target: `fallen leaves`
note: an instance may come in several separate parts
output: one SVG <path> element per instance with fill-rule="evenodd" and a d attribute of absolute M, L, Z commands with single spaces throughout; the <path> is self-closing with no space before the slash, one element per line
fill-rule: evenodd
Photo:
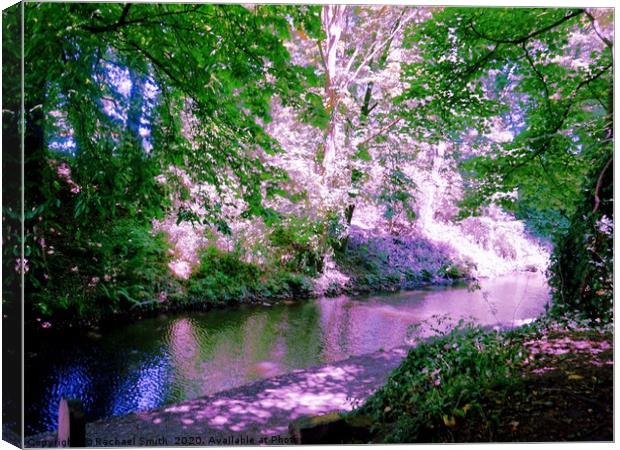
<path fill-rule="evenodd" d="M 454 428 L 456 425 L 456 420 L 454 416 L 450 415 L 451 416 L 445 415 L 443 415 L 443 421 L 445 425 L 449 428 Z"/>
<path fill-rule="evenodd" d="M 510 422 L 511 430 L 514 434 L 515 433 L 517 432 L 517 428 L 518 428 L 520 422 L 518 421 L 512 421 Z"/>

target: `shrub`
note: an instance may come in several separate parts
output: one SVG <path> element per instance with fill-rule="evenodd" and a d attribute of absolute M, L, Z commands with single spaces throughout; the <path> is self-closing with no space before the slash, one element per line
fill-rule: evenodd
<path fill-rule="evenodd" d="M 376 425 L 374 431 L 383 436 L 386 442 L 426 442 L 444 437 L 449 434 L 449 428 L 466 416 L 471 420 L 484 418 L 483 401 L 490 393 L 507 392 L 519 380 L 514 375 L 521 360 L 520 345 L 507 345 L 511 334 L 503 335 L 493 332 L 486 332 L 479 327 L 461 326 L 452 331 L 426 342 L 411 350 L 400 366 L 392 373 L 384 386 L 367 400 L 354 414 L 370 415 Z"/>
<path fill-rule="evenodd" d="M 554 313 L 563 314 L 573 311 L 586 316 L 591 319 L 600 319 L 606 322 L 613 320 L 613 170 L 607 170 L 611 155 L 605 153 L 594 167 L 588 178 L 588 184 L 591 188 L 582 199 L 570 221 L 570 227 L 564 232 L 556 236 L 550 269 L 549 283 L 553 290 Z M 598 195 L 599 203 L 595 202 Z"/>
<path fill-rule="evenodd" d="M 269 239 L 276 248 L 276 263 L 283 264 L 286 269 L 293 272 L 299 272 L 311 275 L 315 275 L 323 270 L 323 256 L 326 250 L 323 237 L 324 231 L 324 226 L 319 222 L 293 216 L 288 218 L 276 225 L 269 235 Z"/>
<path fill-rule="evenodd" d="M 161 290 L 167 290 L 169 280 L 166 255 L 167 245 L 162 235 L 153 235 L 149 225 L 132 218 L 125 218 L 101 224 L 94 228 L 79 229 L 70 236 L 66 230 L 49 232 L 42 259 L 43 263 L 39 270 L 43 273 L 43 282 L 32 279 L 37 285 L 28 298 L 34 313 L 46 315 L 64 315 L 70 318 L 97 318 L 115 312 L 127 310 L 138 304 L 152 301 Z"/>
<path fill-rule="evenodd" d="M 448 265 L 444 266 L 438 271 L 438 275 L 445 278 L 452 279 L 457 279 L 465 277 L 466 273 L 465 269 L 460 268 L 452 263 Z"/>
<path fill-rule="evenodd" d="M 215 247 L 211 246 L 203 250 L 200 260 L 200 264 L 197 269 L 187 282 L 187 293 L 190 301 L 202 301 L 210 303 L 218 301 L 228 302 L 245 300 L 254 292 L 261 275 L 261 271 L 259 267 L 253 264 L 242 261 L 237 253 L 221 251 Z"/>
<path fill-rule="evenodd" d="M 302 297 L 311 295 L 313 291 L 313 285 L 305 275 L 292 273 L 280 267 L 276 268 L 262 266 L 242 261 L 238 252 L 222 252 L 215 247 L 209 247 L 201 254 L 201 263 L 187 282 L 187 289 L 188 297 L 191 302 L 223 303 L 242 302 L 264 299 Z"/>

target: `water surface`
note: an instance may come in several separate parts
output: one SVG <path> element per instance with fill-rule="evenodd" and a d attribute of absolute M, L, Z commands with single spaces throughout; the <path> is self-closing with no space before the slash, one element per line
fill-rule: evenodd
<path fill-rule="evenodd" d="M 186 313 L 143 320 L 99 334 L 67 334 L 40 342 L 27 341 L 26 368 L 26 431 L 28 435 L 55 429 L 58 404 L 60 397 L 78 398 L 82 400 L 89 422 L 106 416 L 121 415 L 199 397 L 298 369 L 336 361 L 349 357 L 412 343 L 415 337 L 432 333 L 432 325 L 442 322 L 442 326 L 463 319 L 486 325 L 501 324 L 508 325 L 543 314 L 549 297 L 546 282 L 541 274 L 525 273 L 481 282 L 481 290 L 471 291 L 464 287 L 438 288 L 359 298 L 342 297 L 311 300 L 272 306 L 249 306 L 203 313 Z"/>

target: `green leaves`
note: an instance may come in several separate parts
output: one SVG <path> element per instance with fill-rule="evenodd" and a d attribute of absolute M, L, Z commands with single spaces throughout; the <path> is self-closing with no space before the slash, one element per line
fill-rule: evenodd
<path fill-rule="evenodd" d="M 220 192 L 226 189 L 244 200 L 247 215 L 261 215 L 267 223 L 275 223 L 280 217 L 263 203 L 264 197 L 283 194 L 278 184 L 286 177 L 266 163 L 266 154 L 273 155 L 282 149 L 262 128 L 269 120 L 270 102 L 275 95 L 296 108 L 304 105 L 303 92 L 318 81 L 311 67 L 294 66 L 283 41 L 290 37 L 293 26 L 315 35 L 319 29 L 318 7 L 296 7 L 189 4 L 54 4 L 28 3 L 25 7 L 25 78 L 27 117 L 26 143 L 29 178 L 27 189 L 27 240 L 33 252 L 28 276 L 34 286 L 45 286 L 49 296 L 42 291 L 34 303 L 51 312 L 56 306 L 55 292 L 69 293 L 67 306 L 82 312 L 98 310 L 102 297 L 111 303 L 100 309 L 108 311 L 143 299 L 159 286 L 161 273 L 166 273 L 166 257 L 159 241 L 143 242 L 154 218 L 160 217 L 168 206 L 171 189 L 188 196 L 190 183 L 208 183 Z M 232 233 L 221 209 L 209 204 L 207 223 L 226 235 Z M 187 175 L 189 179 L 171 178 L 165 186 L 154 179 L 173 166 Z M 310 98 L 311 121 L 324 121 L 324 112 L 316 98 Z M 124 271 L 117 281 L 101 282 L 110 269 L 109 263 Z M 190 209 L 180 209 L 178 220 L 200 220 Z M 51 146 L 60 136 L 71 145 L 69 150 Z M 134 234 L 145 250 L 122 242 Z M 101 246 L 91 251 L 92 261 L 84 252 L 95 239 Z M 69 175 L 58 176 L 57 169 L 61 160 Z M 5 31 L 18 24 L 13 16 L 6 21 Z M 103 245 L 99 233 L 104 231 L 110 234 Z M 18 76 L 5 70 L 6 81 Z M 76 271 L 65 274 L 75 263 Z M 147 268 L 136 263 L 140 257 Z"/>
<path fill-rule="evenodd" d="M 358 151 L 354 154 L 353 158 L 356 159 L 367 162 L 372 160 L 372 156 L 370 155 L 369 150 L 367 146 L 360 146 L 359 148 L 358 146 Z"/>
<path fill-rule="evenodd" d="M 299 118 L 304 122 L 322 129 L 326 129 L 328 125 L 330 117 L 323 104 L 323 98 L 320 96 L 311 92 L 305 94 L 306 107 L 302 111 Z"/>
<path fill-rule="evenodd" d="M 610 52 L 592 30 L 584 10 L 575 9 L 479 8 L 447 8 L 434 14 L 432 19 L 411 29 L 407 40 L 421 49 L 421 60 L 406 67 L 403 78 L 411 85 L 401 98 L 401 105 L 415 104 L 404 112 L 410 129 L 432 139 L 461 140 L 480 155 L 464 162 L 463 168 L 470 178 L 466 204 L 472 214 L 499 192 L 517 192 L 518 196 L 512 201 L 499 201 L 503 205 L 525 216 L 519 217 L 538 221 L 546 210 L 550 217 L 572 213 L 579 195 L 581 181 L 594 153 L 600 151 L 601 121 L 610 111 L 605 100 L 611 88 L 611 73 L 608 65 Z M 497 139 L 500 127 L 510 131 L 510 139 Z M 586 51 L 589 45 L 598 48 L 593 52 Z M 473 129 L 477 138 L 470 139 Z M 566 222 L 555 220 L 556 226 Z"/>
<path fill-rule="evenodd" d="M 428 442 L 428 438 L 441 441 L 447 433 L 446 428 L 453 428 L 460 419 L 481 420 L 481 407 L 489 392 L 503 388 L 509 391 L 511 387 L 519 383 L 519 379 L 513 375 L 518 369 L 518 364 L 523 357 L 519 355 L 520 346 L 510 342 L 506 337 L 496 333 L 488 333 L 479 328 L 463 324 L 450 332 L 423 343 L 412 349 L 405 360 L 390 376 L 386 384 L 359 409 L 357 413 L 370 415 L 383 434 L 386 442 Z"/>

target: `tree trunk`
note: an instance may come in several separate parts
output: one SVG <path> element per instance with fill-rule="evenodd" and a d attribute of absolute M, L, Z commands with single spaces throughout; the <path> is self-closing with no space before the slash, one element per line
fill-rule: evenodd
<path fill-rule="evenodd" d="M 325 142 L 323 163 L 325 188 L 329 190 L 335 188 L 335 179 L 338 150 L 343 145 L 339 140 L 342 135 L 342 125 L 338 116 L 338 110 L 340 99 L 340 76 L 338 68 L 339 48 L 344 26 L 344 16 L 346 5 L 324 5 L 322 12 L 322 24 L 326 37 L 325 43 L 324 62 L 326 74 L 326 83 L 325 88 L 327 104 L 326 108 L 330 116 Z"/>

